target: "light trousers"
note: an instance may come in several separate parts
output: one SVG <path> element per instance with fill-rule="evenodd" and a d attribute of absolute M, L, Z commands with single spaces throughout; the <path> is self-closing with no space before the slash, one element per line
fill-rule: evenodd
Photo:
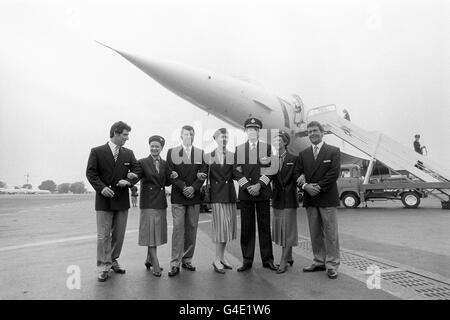
<path fill-rule="evenodd" d="M 120 211 L 96 211 L 97 227 L 97 267 L 99 272 L 104 271 L 109 271 L 109 270 L 119 257 L 121 252 L 125 234 L 128 214 L 128 210 L 122 210 Z"/>
<path fill-rule="evenodd" d="M 172 246 L 171 261 L 170 263 L 171 267 L 180 267 L 180 263 L 191 263 L 195 250 L 197 230 L 200 210 L 200 204 L 190 205 L 172 204 L 173 229 L 172 238 Z"/>
<path fill-rule="evenodd" d="M 337 207 L 306 207 L 309 226 L 312 247 L 314 258 L 314 264 L 324 266 L 328 269 L 338 269 L 340 262 L 340 253 L 338 232 L 337 211 Z"/>

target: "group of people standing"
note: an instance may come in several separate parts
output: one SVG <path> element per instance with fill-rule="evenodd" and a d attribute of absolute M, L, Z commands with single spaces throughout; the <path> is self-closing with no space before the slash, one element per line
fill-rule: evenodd
<path fill-rule="evenodd" d="M 218 129 L 213 136 L 217 146 L 211 153 L 205 155 L 204 151 L 193 146 L 195 132 L 192 126 L 183 126 L 180 133 L 181 145 L 168 150 L 166 160 L 162 159 L 160 155 L 166 140 L 157 134 L 149 138 L 150 155 L 137 161 L 132 151 L 123 147 L 132 128 L 120 121 L 112 125 L 110 132 L 110 141 L 106 144 L 92 149 L 89 157 L 86 174 L 89 181 L 96 191 L 95 209 L 97 214 L 97 253 L 98 281 L 107 281 L 110 269 L 119 274 L 126 271 L 118 263 L 125 233 L 129 202 L 129 189 L 140 181 L 140 208 L 139 245 L 149 247 L 144 266 L 159 278 L 163 270 L 157 256 L 157 247 L 167 243 L 167 204 L 165 187 L 172 184 L 171 203 L 173 223 L 172 242 L 169 277 L 177 276 L 181 268 L 191 271 L 197 270 L 192 261 L 194 255 L 201 202 L 201 187 L 207 182 L 212 210 L 212 239 L 216 247 L 216 255 L 212 263 L 213 270 L 221 274 L 233 267 L 225 255 L 227 242 L 237 239 L 237 222 L 236 203 L 239 199 L 241 227 L 240 239 L 243 261 L 237 272 L 243 272 L 253 267 L 257 225 L 262 266 L 283 274 L 293 264 L 292 247 L 298 245 L 297 218 L 298 199 L 297 188 L 301 188 L 305 193 L 303 204 L 307 210 L 314 260 L 312 265 L 304 268 L 305 273 L 326 270 L 329 278 L 336 279 L 339 262 L 339 245 L 336 214 L 336 208 L 339 204 L 336 182 L 339 175 L 340 163 L 339 149 L 325 144 L 322 140 L 324 130 L 319 122 L 310 122 L 307 127 L 312 145 L 297 156 L 286 151 L 291 139 L 288 133 L 280 131 L 269 144 L 258 139 L 263 123 L 255 117 L 245 120 L 244 126 L 248 139 L 244 144 L 237 146 L 234 153 L 227 149 L 229 134 L 226 128 Z M 271 241 L 283 248 L 279 263 L 275 265 Z M 238 182 L 239 190 L 237 195 L 233 181 Z M 272 222 L 270 218 L 271 199 L 273 211 Z"/>

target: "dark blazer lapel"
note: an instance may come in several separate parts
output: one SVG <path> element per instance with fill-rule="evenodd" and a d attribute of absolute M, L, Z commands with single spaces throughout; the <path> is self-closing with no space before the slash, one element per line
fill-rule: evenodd
<path fill-rule="evenodd" d="M 191 147 L 190 157 L 190 161 L 189 164 L 195 164 L 195 149 L 193 145 Z"/>
<path fill-rule="evenodd" d="M 207 160 L 207 165 L 211 165 L 215 163 L 216 159 L 216 150 L 218 149 L 214 149 L 210 154 L 210 155 L 209 159 L 205 159 Z"/>
<path fill-rule="evenodd" d="M 281 170 L 278 170 L 276 175 L 279 183 L 280 183 L 281 186 L 284 186 L 283 179 L 284 175 L 285 163 L 288 155 L 286 152 L 286 155 L 282 165 Z M 278 154 L 278 158 L 280 162 L 280 158 Z"/>
<path fill-rule="evenodd" d="M 161 156 L 159 158 L 159 173 L 156 169 L 156 165 L 155 161 L 151 155 L 149 157 L 150 163 L 153 173 L 161 186 L 164 187 L 163 181 L 162 179 L 166 173 L 165 172 L 164 167 L 165 169 L 165 163 Z"/>
<path fill-rule="evenodd" d="M 245 144 L 245 164 L 249 164 L 250 152 L 250 144 L 248 140 L 247 141 Z"/>
<path fill-rule="evenodd" d="M 106 143 L 103 148 L 104 154 L 105 152 L 106 160 L 107 160 L 113 169 L 115 166 L 114 156 L 113 155 L 108 143 Z"/>
<path fill-rule="evenodd" d="M 292 155 L 288 152 L 287 152 L 283 162 L 281 173 L 281 178 L 285 178 L 289 179 L 288 174 L 287 174 L 290 169 L 289 167 L 294 167 L 292 166 L 287 166 L 287 163 L 291 162 L 295 164 L 295 157 L 291 156 Z M 286 185 L 285 180 L 281 179 L 282 185 L 284 186 Z"/>
<path fill-rule="evenodd" d="M 158 174 L 157 170 L 156 169 L 156 165 L 155 167 L 154 161 L 151 155 L 149 155 L 147 159 L 150 169 L 151 173 L 157 176 Z"/>
<path fill-rule="evenodd" d="M 312 175 L 312 172 L 315 160 L 314 162 L 314 160 L 312 148 L 310 145 L 304 152 L 304 169 L 306 180 L 309 181 Z"/>
<path fill-rule="evenodd" d="M 154 170 L 158 180 L 160 184 L 160 186 L 165 187 L 165 183 L 163 183 L 163 178 L 164 178 L 166 173 L 165 170 L 165 162 L 160 156 L 159 173 L 156 169 L 156 165 L 154 165 Z"/>
<path fill-rule="evenodd" d="M 314 164 L 311 172 L 311 176 L 313 175 L 320 165 L 322 163 L 323 159 L 324 158 L 327 151 L 327 147 L 325 143 L 324 143 L 321 148 L 317 157 L 317 158 L 314 162 Z M 313 158 L 314 160 L 314 157 Z"/>
<path fill-rule="evenodd" d="M 117 161 L 114 163 L 118 164 L 120 162 L 125 162 L 125 153 L 126 153 L 124 149 L 123 148 L 122 146 L 120 149 L 119 147 L 119 152 L 118 154 Z"/>

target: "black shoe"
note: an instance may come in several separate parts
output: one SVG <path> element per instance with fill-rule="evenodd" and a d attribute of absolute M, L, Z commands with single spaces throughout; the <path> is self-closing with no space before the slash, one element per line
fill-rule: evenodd
<path fill-rule="evenodd" d="M 272 261 L 265 263 L 263 263 L 263 267 L 266 268 L 268 268 L 275 271 L 278 270 L 277 265 L 276 267 Z"/>
<path fill-rule="evenodd" d="M 312 265 L 308 267 L 304 267 L 303 270 L 303 272 L 311 272 L 324 271 L 326 270 L 325 266 L 323 266 L 312 264 Z"/>
<path fill-rule="evenodd" d="M 291 268 L 293 266 L 294 262 L 294 260 L 288 260 L 287 263 L 290 264 Z"/>
<path fill-rule="evenodd" d="M 282 268 L 279 267 L 276 272 L 278 274 L 285 273 L 287 270 L 287 265 L 286 265 Z"/>
<path fill-rule="evenodd" d="M 162 273 L 160 272 L 163 270 L 161 267 L 159 272 L 158 270 L 158 272 L 153 270 L 152 273 L 155 277 L 161 277 Z"/>
<path fill-rule="evenodd" d="M 195 271 L 196 269 L 197 268 L 190 263 L 182 263 L 182 267 L 185 269 L 189 270 L 190 271 Z"/>
<path fill-rule="evenodd" d="M 252 268 L 252 265 L 250 264 L 244 264 L 236 270 L 239 272 L 242 272 L 248 270 Z"/>
<path fill-rule="evenodd" d="M 99 282 L 104 282 L 108 279 L 109 275 L 108 277 L 108 273 L 107 271 L 103 271 L 98 274 L 98 278 L 97 278 Z"/>
<path fill-rule="evenodd" d="M 113 264 L 112 269 L 115 273 L 124 274 L 126 273 L 126 270 L 118 265 L 114 265 Z"/>
<path fill-rule="evenodd" d="M 234 268 L 230 265 L 222 261 L 220 261 L 224 268 L 226 269 L 230 269 L 230 270 Z"/>
<path fill-rule="evenodd" d="M 152 267 L 152 263 L 148 261 L 146 261 L 145 264 L 146 269 L 148 270 Z"/>
<path fill-rule="evenodd" d="M 216 266 L 214 262 L 212 264 L 214 268 L 214 271 L 221 274 L 225 274 L 225 271 L 222 267 L 221 269 Z"/>
<path fill-rule="evenodd" d="M 179 272 L 180 271 L 179 267 L 172 267 L 170 271 L 168 272 L 168 276 L 171 277 L 176 276 Z"/>
<path fill-rule="evenodd" d="M 332 279 L 336 279 L 338 276 L 338 274 L 336 270 L 332 269 L 328 269 L 327 272 L 327 274 L 328 278 Z"/>

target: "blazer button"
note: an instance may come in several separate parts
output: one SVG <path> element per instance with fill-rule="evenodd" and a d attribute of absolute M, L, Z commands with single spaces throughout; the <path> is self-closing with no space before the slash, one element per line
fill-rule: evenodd
<path fill-rule="evenodd" d="M 161 188 L 161 190 L 164 190 L 164 188 Z"/>
<path fill-rule="evenodd" d="M 228 182 L 229 181 L 225 181 L 226 185 Z"/>

